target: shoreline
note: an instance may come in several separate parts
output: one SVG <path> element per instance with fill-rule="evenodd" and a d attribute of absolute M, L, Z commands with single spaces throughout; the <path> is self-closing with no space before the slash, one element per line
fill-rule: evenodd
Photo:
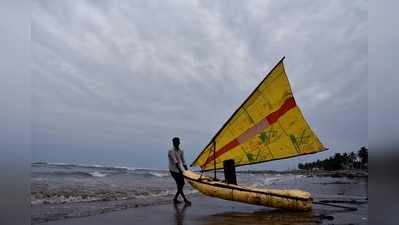
<path fill-rule="evenodd" d="M 340 170 L 332 171 L 318 170 L 320 171 L 315 170 L 317 171 L 305 172 L 306 175 L 323 176 L 325 176 L 337 178 L 343 177 L 352 178 L 368 178 L 368 170 Z"/>
<path fill-rule="evenodd" d="M 360 169 L 348 169 L 344 170 L 334 170 L 330 171 L 326 170 L 295 170 L 285 171 L 263 170 L 250 170 L 236 171 L 236 173 L 251 174 L 293 174 L 300 175 L 328 177 L 334 177 L 338 178 L 342 177 L 355 178 L 367 178 L 368 176 L 368 170 Z"/>
<path fill-rule="evenodd" d="M 292 180 L 292 176 L 285 181 L 289 182 L 285 184 L 278 184 L 273 188 L 292 188 L 302 189 L 311 193 L 315 201 L 343 205 L 350 207 L 366 208 L 366 212 L 360 212 L 363 217 L 367 218 L 368 199 L 368 193 L 367 189 L 368 177 L 367 171 L 362 171 L 347 170 L 343 171 L 295 171 L 275 172 L 271 180 L 287 177 L 285 175 L 281 176 L 276 174 L 292 174 L 300 176 Z M 167 216 L 174 213 L 165 206 L 171 205 L 172 194 L 163 197 L 153 198 L 143 198 L 119 200 L 112 200 L 85 202 L 79 202 L 55 204 L 48 204 L 32 205 L 32 209 L 31 224 L 69 224 L 65 221 L 86 221 L 91 220 L 91 224 L 98 225 L 100 221 L 95 222 L 96 218 L 100 220 L 107 215 L 113 218 L 114 213 L 119 213 L 128 217 L 134 220 L 136 216 L 131 210 L 136 210 L 143 214 L 147 211 L 159 210 Z M 195 207 L 202 214 L 211 215 L 220 209 L 223 209 L 221 213 L 228 213 L 232 207 L 238 210 L 230 213 L 232 217 L 248 213 L 250 214 L 260 210 L 262 215 L 271 217 L 275 216 L 275 209 L 221 200 L 205 196 L 197 192 L 188 195 L 193 201 L 194 206 L 198 204 L 205 209 Z M 318 205 L 314 205 L 314 212 L 328 216 L 334 213 L 334 208 Z M 359 212 L 346 212 L 345 216 L 349 222 L 358 221 Z M 301 219 L 315 222 L 317 218 L 306 215 L 301 215 Z M 279 217 L 289 217 L 290 213 L 286 215 L 287 211 L 280 211 Z M 272 173 L 263 171 L 261 172 L 266 175 Z M 273 219 L 269 219 L 270 224 L 273 224 Z M 153 224 L 151 223 L 146 223 L 142 220 L 142 224 Z M 217 209 L 213 204 L 218 203 Z M 265 179 L 263 175 L 258 178 Z M 319 210 L 325 210 L 322 214 Z M 208 208 L 213 210 L 207 212 Z M 324 223 L 320 221 L 315 224 Z M 194 224 L 199 222 L 192 221 Z M 245 170 L 244 174 L 249 172 Z M 89 217 L 93 219 L 85 219 Z M 125 210 L 127 214 L 123 213 Z"/>
<path fill-rule="evenodd" d="M 281 171 L 275 170 L 237 170 L 236 173 L 249 174 L 293 174 L 308 175 L 325 176 L 348 177 L 368 177 L 368 170 L 364 169 L 354 169 L 332 170 L 331 171 L 318 169 L 310 170 L 303 170 L 297 169 L 295 170 L 285 170 Z M 35 162 L 31 163 L 31 166 L 41 166 L 45 165 L 54 166 L 75 166 L 87 168 L 99 169 L 103 168 L 104 169 L 115 169 L 136 170 L 145 170 L 164 171 L 168 171 L 168 169 L 152 168 L 145 168 L 125 166 L 113 165 L 84 164 L 65 163 L 51 162 L 44 162 L 38 161 L 40 162 Z M 217 170 L 217 173 L 223 173 L 223 170 Z M 192 170 L 195 172 L 202 172 L 197 170 Z"/>

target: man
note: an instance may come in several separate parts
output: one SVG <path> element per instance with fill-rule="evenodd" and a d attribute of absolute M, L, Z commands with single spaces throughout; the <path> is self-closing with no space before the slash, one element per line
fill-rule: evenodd
<path fill-rule="evenodd" d="M 178 137 L 174 137 L 172 140 L 173 144 L 173 148 L 168 151 L 169 165 L 169 169 L 172 176 L 175 180 L 177 187 L 177 191 L 175 195 L 173 200 L 174 204 L 180 203 L 182 202 L 178 200 L 179 193 L 183 198 L 185 203 L 189 205 L 192 203 L 185 197 L 185 196 L 183 192 L 183 187 L 185 183 L 182 170 L 181 165 L 183 165 L 184 169 L 187 170 L 187 166 L 185 162 L 183 150 L 182 151 L 179 147 L 180 143 L 180 139 Z"/>

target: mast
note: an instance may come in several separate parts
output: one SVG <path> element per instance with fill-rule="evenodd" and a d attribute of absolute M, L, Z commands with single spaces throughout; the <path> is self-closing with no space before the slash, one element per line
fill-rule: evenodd
<path fill-rule="evenodd" d="M 213 156 L 214 160 L 213 159 L 214 163 L 214 179 L 216 180 L 217 179 L 216 174 L 216 158 L 215 156 L 216 152 L 215 151 L 216 147 L 216 143 L 214 138 L 213 140 L 213 150 L 214 158 Z"/>

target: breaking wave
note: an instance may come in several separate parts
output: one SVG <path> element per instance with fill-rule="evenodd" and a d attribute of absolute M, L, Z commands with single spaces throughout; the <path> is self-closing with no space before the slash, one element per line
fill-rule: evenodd
<path fill-rule="evenodd" d="M 134 171 L 140 169 L 140 168 L 129 167 L 123 166 L 110 166 L 106 165 L 88 164 L 82 164 L 62 163 L 55 163 L 39 162 L 35 162 L 37 163 L 32 163 L 32 166 L 50 166 L 64 168 L 78 168 L 95 169 L 108 170 L 127 171 Z"/>
<path fill-rule="evenodd" d="M 89 172 L 79 171 L 72 171 L 70 172 L 66 171 L 54 171 L 50 172 L 36 172 L 37 174 L 44 175 L 62 176 L 66 176 L 83 177 L 104 177 L 108 175 L 108 174 L 96 171 Z"/>
<path fill-rule="evenodd" d="M 99 178 L 104 177 L 108 175 L 105 173 L 103 173 L 95 171 L 94 172 L 90 172 L 89 174 L 94 177 L 101 177 Z"/>
<path fill-rule="evenodd" d="M 169 176 L 169 174 L 167 173 L 151 172 L 148 172 L 147 174 L 152 176 L 159 177 L 160 178 Z"/>
<path fill-rule="evenodd" d="M 261 179 L 257 179 L 257 181 L 250 186 L 254 187 L 264 187 L 291 180 L 301 178 L 304 176 L 302 175 L 281 175 L 279 174 L 273 177 L 268 177 Z"/>
<path fill-rule="evenodd" d="M 81 164 L 59 163 L 51 163 L 40 162 L 36 163 L 32 163 L 32 167 L 44 167 L 42 166 L 66 169 L 61 171 L 41 172 L 35 172 L 44 175 L 68 176 L 89 177 L 95 177 L 100 178 L 112 175 L 125 174 L 130 174 L 147 176 L 151 176 L 161 178 L 169 176 L 168 170 L 162 169 L 139 168 L 122 166 L 95 165 Z M 68 170 L 73 169 L 73 172 Z"/>

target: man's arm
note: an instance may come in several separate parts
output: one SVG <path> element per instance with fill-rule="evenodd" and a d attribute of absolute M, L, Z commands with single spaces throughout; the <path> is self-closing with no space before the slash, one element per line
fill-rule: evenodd
<path fill-rule="evenodd" d="M 175 164 L 180 173 L 184 173 L 183 172 L 180 167 L 178 163 Z"/>

